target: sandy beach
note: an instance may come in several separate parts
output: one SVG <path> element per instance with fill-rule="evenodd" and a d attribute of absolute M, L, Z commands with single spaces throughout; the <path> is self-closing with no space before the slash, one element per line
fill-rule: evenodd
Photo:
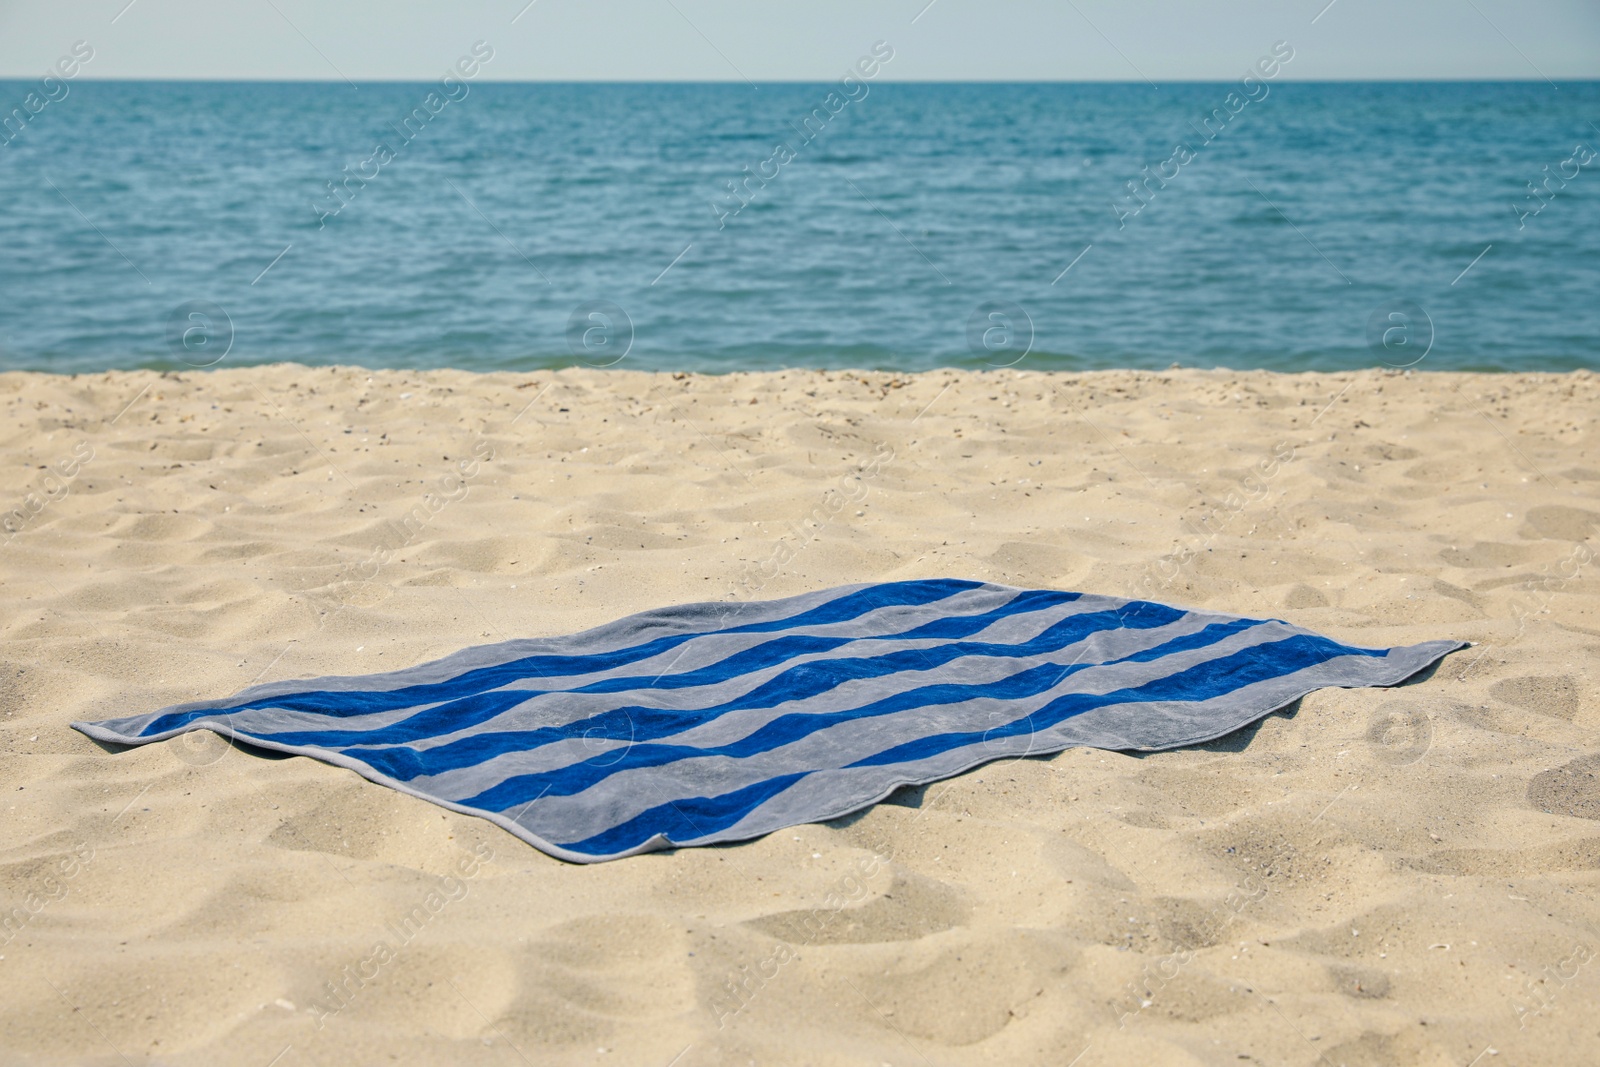
<path fill-rule="evenodd" d="M 0 660 L 0 1063 L 9 1064 L 740 1064 L 1571 1064 L 1600 1061 L 1599 753 L 1593 667 L 1599 650 L 1600 380 L 1591 374 L 942 371 L 916 375 L 801 371 L 706 376 L 587 370 L 488 375 L 280 365 L 190 373 L 0 374 L 3 645 Z M 552 860 L 500 830 L 311 760 L 245 753 L 204 734 L 113 754 L 67 726 L 230 693 L 255 682 L 397 669 L 487 641 L 571 632 L 647 608 L 697 600 L 774 598 L 851 582 L 946 576 L 1139 597 L 1245 615 L 1278 617 L 1360 646 L 1468 639 L 1430 675 L 1395 690 L 1323 691 L 1241 733 L 1199 748 L 1143 756 L 1087 750 L 991 765 L 846 818 L 745 843 L 578 866 Z"/>

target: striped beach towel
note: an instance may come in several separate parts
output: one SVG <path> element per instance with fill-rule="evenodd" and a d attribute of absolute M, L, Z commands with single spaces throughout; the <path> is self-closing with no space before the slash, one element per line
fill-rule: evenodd
<path fill-rule="evenodd" d="M 143 745 L 202 728 L 266 749 L 312 756 L 453 810 L 484 817 L 556 858 L 593 863 L 657 849 L 749 839 L 792 825 L 836 818 L 874 803 L 901 786 L 927 783 L 999 759 L 1045 754 L 1076 746 L 1149 751 L 1196 743 L 1225 735 L 1318 688 L 1395 685 L 1464 644 L 1450 639 L 1385 650 L 1351 647 L 1277 620 L 1258 620 L 1110 597 L 955 580 L 919 580 L 849 586 L 763 603 L 702 603 L 644 612 L 576 635 L 479 646 L 396 673 L 265 683 L 226 699 L 189 703 L 134 717 L 72 725 L 102 742 Z"/>

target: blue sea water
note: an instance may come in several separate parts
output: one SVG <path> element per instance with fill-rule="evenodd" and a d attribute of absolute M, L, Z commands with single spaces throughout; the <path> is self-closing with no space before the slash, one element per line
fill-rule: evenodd
<path fill-rule="evenodd" d="M 1225 365 L 1289 370 L 1414 365 L 1421 369 L 1550 370 L 1600 366 L 1600 83 L 1268 83 L 1246 99 L 1237 84 L 866 84 L 849 100 L 836 84 L 472 84 L 445 101 L 437 84 L 79 82 L 19 124 L 13 111 L 36 85 L 0 81 L 0 204 L 0 366 L 67 372 L 288 361 L 491 370 L 576 365 L 704 371 L 810 366 L 917 370 L 947 365 L 1062 369 Z"/>

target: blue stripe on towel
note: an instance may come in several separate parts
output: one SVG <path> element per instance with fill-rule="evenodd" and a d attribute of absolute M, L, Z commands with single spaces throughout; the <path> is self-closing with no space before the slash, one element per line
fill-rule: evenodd
<path fill-rule="evenodd" d="M 573 737 L 642 741 L 660 738 L 700 725 L 729 712 L 793 702 L 833 688 L 845 681 L 935 669 L 961 656 L 997 656 L 1017 658 L 1055 652 L 1094 633 L 1119 628 L 1117 613 L 1105 612 L 1065 619 L 1031 641 L 1014 645 L 954 641 L 932 649 L 912 648 L 875 657 L 836 658 L 794 666 L 735 700 L 699 709 L 666 709 L 636 706 L 609 709 L 602 714 L 536 730 L 515 732 L 516 748 L 527 748 Z M 262 735 L 283 744 L 366 745 L 397 744 L 429 738 L 475 726 L 536 697 L 554 695 L 553 690 L 520 690 L 502 694 L 503 699 L 491 708 L 466 702 L 439 706 L 389 727 L 360 731 L 312 731 Z M 730 661 L 721 661 L 716 671 L 689 672 L 669 678 L 642 675 L 630 679 L 630 689 L 667 691 L 686 687 L 677 680 L 700 673 L 702 686 L 749 674 L 768 664 L 753 656 L 746 670 L 724 669 Z M 1164 608 L 1163 613 L 1146 613 L 1127 619 L 1123 629 L 1148 628 L 1175 621 L 1183 614 Z M 831 639 L 807 650 L 814 653 L 833 650 L 836 640 L 881 641 L 886 638 L 874 635 L 851 639 Z M 415 772 L 434 774 L 449 767 L 436 761 L 445 755 L 436 747 L 429 752 L 428 769 Z M 583 686 L 566 692 L 579 693 L 627 691 Z M 464 740 L 480 744 L 497 734 L 481 733 Z M 483 759 L 498 753 L 487 748 L 475 748 Z M 641 719 L 648 714 L 648 724 L 641 729 Z"/>
<path fill-rule="evenodd" d="M 846 587 L 772 602 L 692 605 L 647 612 L 571 637 L 523 640 L 467 649 L 443 660 L 387 674 L 260 685 L 229 699 L 192 703 L 129 718 L 73 726 L 101 740 L 132 745 L 161 740 L 190 729 L 216 729 L 258 746 L 325 759 L 407 792 L 486 817 L 554 856 L 587 863 L 657 848 L 745 839 L 798 823 L 832 819 L 872 803 L 899 785 L 925 783 L 985 762 L 1077 746 L 1154 750 L 1220 737 L 1321 686 L 1395 685 L 1462 645 L 1449 640 L 1387 650 L 1350 647 L 1282 622 L 1187 611 L 1162 604 L 956 580 L 921 580 Z"/>
<path fill-rule="evenodd" d="M 355 716 L 463 697 L 526 678 L 612 670 L 664 652 L 710 633 L 757 633 L 783 628 L 842 622 L 885 607 L 927 604 L 980 584 L 955 580 L 936 580 L 924 582 L 903 582 L 864 587 L 789 620 L 780 619 L 723 629 L 684 632 L 606 653 L 530 656 L 463 673 L 444 682 L 368 692 L 346 691 L 335 694 L 314 691 L 238 703 L 229 709 L 237 712 L 269 707 L 313 711 L 323 715 Z M 153 726 L 156 733 L 184 726 L 200 716 L 196 713 L 161 715 Z M 670 609 L 620 621 L 654 622 L 670 615 Z M 706 608 L 721 608 L 724 616 L 739 612 L 722 605 L 701 605 Z"/>
<path fill-rule="evenodd" d="M 530 775 L 505 780 L 486 793 L 466 799 L 465 803 L 501 811 L 541 795 L 570 795 L 585 790 L 611 774 L 637 767 L 660 765 L 682 759 L 720 757 L 743 759 L 800 741 L 818 731 L 840 723 L 983 698 L 1013 701 L 1037 695 L 1059 685 L 1073 674 L 1097 664 L 1068 664 L 1044 663 L 996 681 L 973 685 L 943 683 L 899 691 L 878 701 L 834 711 L 784 714 L 739 740 L 721 747 L 670 746 L 638 743 L 628 745 L 620 759 L 613 755 L 596 757 L 543 775 Z M 1255 622 L 1243 620 L 1211 628 L 1193 637 L 1172 642 L 1173 646 L 1199 647 Z M 851 765 L 869 765 L 869 759 Z"/>

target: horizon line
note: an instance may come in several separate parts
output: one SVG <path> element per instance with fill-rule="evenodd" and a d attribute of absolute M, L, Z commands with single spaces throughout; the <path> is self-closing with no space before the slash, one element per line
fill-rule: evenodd
<path fill-rule="evenodd" d="M 106 83 L 300 84 L 311 85 L 380 84 L 419 85 L 435 83 L 440 78 L 394 77 L 367 77 L 350 79 L 299 77 L 217 77 L 184 75 L 103 77 L 81 75 L 72 79 L 75 84 Z M 1046 78 L 1024 79 L 994 78 L 896 78 L 874 79 L 872 84 L 925 85 L 1146 85 L 1229 84 L 1241 80 L 1237 77 L 1149 78 Z M 474 78 L 470 84 L 539 85 L 819 85 L 835 83 L 839 78 L 777 78 L 742 81 L 736 78 L 681 79 L 633 78 L 488 78 Z M 1497 83 L 1511 84 L 1600 83 L 1600 73 L 1589 75 L 1564 75 L 1547 78 L 1514 76 L 1337 77 L 1276 77 L 1272 84 L 1418 84 L 1441 83 L 1466 84 Z M 42 75 L 0 75 L 0 82 L 33 83 Z"/>

